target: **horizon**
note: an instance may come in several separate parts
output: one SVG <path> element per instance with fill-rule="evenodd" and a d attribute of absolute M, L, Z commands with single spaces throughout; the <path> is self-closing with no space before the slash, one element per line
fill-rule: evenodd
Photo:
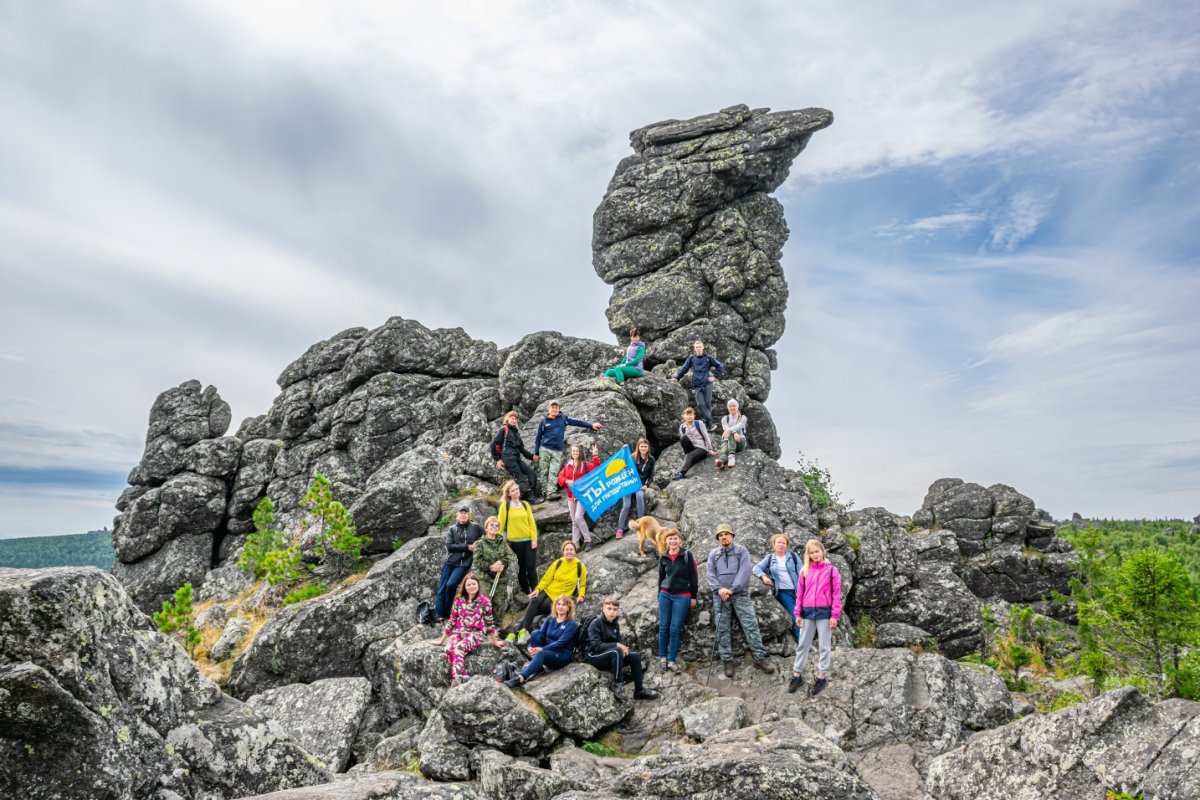
<path fill-rule="evenodd" d="M 610 293 L 591 268 L 591 217 L 634 129 L 668 118 L 690 118 L 733 105 L 831 109 L 835 123 L 814 136 L 777 192 L 791 232 L 782 259 L 791 294 L 768 406 L 781 435 L 783 466 L 816 457 L 855 505 L 913 514 L 931 483 L 944 477 L 1012 486 L 1057 518 L 1192 519 L 1200 510 L 1200 194 L 1200 37 L 1185 3 L 929 4 L 869 13 L 848 6 L 817 13 L 778 2 L 666 4 L 652 8 L 585 2 L 566 8 L 474 2 L 408 11 L 362 2 L 262 3 L 240 9 L 201 0 L 168 6 L 137 0 L 94 6 L 17 5 L 0 28 L 0 99 L 10 111 L 0 137 L 0 229 L 7 289 L 0 307 L 0 539 L 112 527 L 116 500 L 142 451 L 148 411 L 158 393 L 193 378 L 217 388 L 239 422 L 270 408 L 277 374 L 315 342 L 398 315 L 508 346 L 540 328 L 611 342 L 604 314 Z M 522 313 L 500 314 L 497 297 Z"/>

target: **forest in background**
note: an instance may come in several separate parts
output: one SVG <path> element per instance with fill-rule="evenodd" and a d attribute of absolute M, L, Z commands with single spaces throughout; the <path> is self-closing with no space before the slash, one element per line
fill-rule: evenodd
<path fill-rule="evenodd" d="M 95 566 L 107 570 L 114 564 L 114 554 L 111 530 L 105 529 L 84 533 L 54 536 L 0 539 L 0 567 L 34 568 L 64 566 Z"/>

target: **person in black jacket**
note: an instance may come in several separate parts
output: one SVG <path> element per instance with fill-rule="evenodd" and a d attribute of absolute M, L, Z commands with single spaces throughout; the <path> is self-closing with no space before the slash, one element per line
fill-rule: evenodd
<path fill-rule="evenodd" d="M 619 617 L 620 599 L 615 595 L 610 595 L 603 601 L 603 612 L 591 620 L 584 632 L 585 640 L 584 658 L 586 662 L 602 671 L 609 671 L 614 675 L 615 688 L 619 690 L 624 685 L 623 668 L 628 665 L 634 684 L 634 699 L 655 699 L 658 693 L 645 687 L 643 683 L 643 668 L 639 654 L 620 641 Z"/>
<path fill-rule="evenodd" d="M 470 506 L 464 505 L 458 509 L 455 522 L 448 527 L 445 534 L 447 557 L 443 563 L 436 596 L 436 611 L 439 618 L 444 621 L 449 618 L 455 592 L 472 565 L 476 543 L 483 535 L 483 530 L 478 524 L 470 521 Z"/>
<path fill-rule="evenodd" d="M 667 550 L 660 557 L 658 582 L 659 590 L 658 600 L 659 616 L 658 655 L 662 668 L 678 673 L 677 659 L 681 644 L 681 632 L 689 611 L 697 605 L 698 585 L 697 565 L 690 552 L 682 548 L 682 536 L 676 531 L 666 537 Z"/>
<path fill-rule="evenodd" d="M 633 456 L 634 464 L 638 471 L 642 486 L 634 495 L 626 495 L 623 500 L 620 512 L 615 538 L 621 539 L 628 521 L 633 501 L 636 496 L 637 508 L 637 519 L 645 515 L 645 487 L 649 486 L 653 479 L 654 473 L 655 459 L 650 453 L 650 444 L 646 438 L 640 437 L 635 447 Z"/>
<path fill-rule="evenodd" d="M 519 420 L 517 412 L 513 410 L 504 415 L 502 427 L 493 438 L 490 448 L 495 459 L 497 469 L 507 471 L 520 487 L 522 496 L 527 497 L 531 503 L 538 504 L 545 501 L 541 493 L 535 469 L 523 459 L 533 460 L 533 454 L 524 446 L 518 426 Z"/>

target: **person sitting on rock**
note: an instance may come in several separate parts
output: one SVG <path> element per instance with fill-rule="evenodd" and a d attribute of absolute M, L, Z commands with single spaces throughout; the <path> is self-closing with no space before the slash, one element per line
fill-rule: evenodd
<path fill-rule="evenodd" d="M 504 415 L 502 426 L 491 442 L 491 451 L 496 460 L 496 468 L 506 472 L 520 485 L 522 494 L 534 504 L 544 502 L 534 468 L 523 459 L 533 459 L 533 454 L 525 448 L 518 426 L 520 416 L 513 410 Z"/>
<path fill-rule="evenodd" d="M 478 524 L 470 521 L 470 506 L 464 505 L 457 510 L 455 521 L 448 526 L 445 535 L 447 555 L 442 565 L 436 597 L 436 612 L 440 620 L 446 620 L 449 616 L 455 592 L 472 565 L 476 542 L 485 534 Z"/>
<path fill-rule="evenodd" d="M 635 446 L 633 456 L 634 465 L 637 470 L 643 487 L 638 489 L 635 494 L 627 495 L 623 498 L 615 538 L 621 540 L 625 527 L 628 522 L 633 501 L 636 497 L 637 509 L 637 519 L 645 516 L 645 488 L 653 482 L 655 459 L 650 453 L 650 445 L 646 437 L 641 437 Z"/>
<path fill-rule="evenodd" d="M 582 603 L 586 597 L 587 579 L 587 567 L 576 557 L 577 549 L 573 542 L 567 540 L 561 547 L 561 557 L 550 564 L 536 588 L 528 595 L 529 603 L 526 609 L 517 638 L 519 645 L 524 643 L 537 616 L 551 613 L 551 598 L 566 596 L 573 598 L 572 607 L 577 603 Z"/>
<path fill-rule="evenodd" d="M 518 574 L 518 583 L 523 593 L 527 594 L 533 590 L 538 581 L 536 569 L 538 538 L 538 532 L 532 509 L 528 502 L 522 501 L 520 488 L 516 481 L 510 480 L 501 486 L 501 499 L 498 514 L 499 530 L 505 537 L 516 558 Z"/>
<path fill-rule="evenodd" d="M 549 404 L 547 415 L 539 422 L 535 437 L 532 460 L 537 464 L 538 485 L 547 491 L 547 499 L 552 499 L 558 494 L 554 489 L 554 481 L 562 464 L 565 444 L 565 430 L 568 425 L 599 431 L 602 424 L 573 419 L 561 411 L 561 405 L 556 399 Z"/>
<path fill-rule="evenodd" d="M 792 616 L 795 605 L 798 577 L 802 565 L 800 557 L 793 551 L 789 549 L 790 540 L 785 533 L 777 533 L 769 539 L 772 551 L 753 567 L 752 573 L 771 589 L 774 596 L 787 612 Z M 800 628 L 796 625 L 792 625 L 793 640 L 799 641 Z"/>
<path fill-rule="evenodd" d="M 630 343 L 626 350 L 625 358 L 617 365 L 607 370 L 604 375 L 615 380 L 618 385 L 628 379 L 644 376 L 644 364 L 645 346 L 641 343 L 639 330 L 635 327 L 629 330 Z"/>
<path fill-rule="evenodd" d="M 812 697 L 818 694 L 827 686 L 827 675 L 831 665 L 832 630 L 836 629 L 841 612 L 841 580 L 839 571 L 828 561 L 824 545 L 818 539 L 809 539 L 804 550 L 804 563 L 799 575 L 794 612 L 795 621 L 801 628 L 793 670 L 793 675 L 788 686 L 788 693 L 796 692 L 804 683 L 803 672 L 815 635 L 819 641 L 819 656 L 817 677 L 810 691 Z"/>
<path fill-rule="evenodd" d="M 667 550 L 660 556 L 658 579 L 658 608 L 659 616 L 657 653 L 662 667 L 670 672 L 678 672 L 677 659 L 681 644 L 681 633 L 689 611 L 697 605 L 698 589 L 698 571 L 692 553 L 682 548 L 682 537 L 677 530 L 666 536 Z"/>
<path fill-rule="evenodd" d="M 711 409 L 713 389 L 716 381 L 723 373 L 724 367 L 715 357 L 705 354 L 705 343 L 698 339 L 693 344 L 694 353 L 689 355 L 675 375 L 675 380 L 681 380 L 690 369 L 692 373 L 692 384 L 697 410 L 711 432 L 715 427 Z"/>
<path fill-rule="evenodd" d="M 715 464 L 719 471 L 726 466 L 733 468 L 736 464 L 736 453 L 743 451 L 748 447 L 748 442 L 746 432 L 748 420 L 740 411 L 739 404 L 736 399 L 730 398 L 727 405 L 728 414 L 722 418 L 722 439 L 718 457 Z"/>
<path fill-rule="evenodd" d="M 592 542 L 592 533 L 587 524 L 586 511 L 583 505 L 571 491 L 575 481 L 591 470 L 600 465 L 599 450 L 594 444 L 591 449 L 591 461 L 584 461 L 582 446 L 574 443 L 571 447 L 570 460 L 563 465 L 557 476 L 557 482 L 560 487 L 564 487 L 567 495 L 568 512 L 572 523 L 572 538 L 577 550 L 582 546 L 585 550 L 590 549 Z"/>
<path fill-rule="evenodd" d="M 536 676 L 543 666 L 549 669 L 559 669 L 566 666 L 572 661 L 574 653 L 574 643 L 578 627 L 575 617 L 575 603 L 570 595 L 565 594 L 556 598 L 553 604 L 553 614 L 547 617 L 540 628 L 529 637 L 527 651 L 531 658 L 528 664 L 513 678 L 504 683 L 511 688 L 516 688 Z"/>
<path fill-rule="evenodd" d="M 713 448 L 707 428 L 696 420 L 694 408 L 688 407 L 683 411 L 683 421 L 679 428 L 679 440 L 684 452 L 684 459 L 678 471 L 674 474 L 673 479 L 677 480 L 686 477 L 687 471 L 710 456 L 718 454 Z"/>
<path fill-rule="evenodd" d="M 483 590 L 490 600 L 495 617 L 499 621 L 507 608 L 507 602 L 509 579 L 516 561 L 516 556 L 512 549 L 499 535 L 499 522 L 497 517 L 493 516 L 487 519 L 483 527 L 484 537 L 476 542 L 474 554 L 474 561 L 483 576 Z"/>
<path fill-rule="evenodd" d="M 478 576 L 472 572 L 466 575 L 457 588 L 449 619 L 440 638 L 429 641 L 432 646 L 444 646 L 451 673 L 451 687 L 456 686 L 469 678 L 465 663 L 466 655 L 477 650 L 486 634 L 494 646 L 502 649 L 503 643 L 498 639 L 491 602 L 482 592 Z"/>
<path fill-rule="evenodd" d="M 776 670 L 767 657 L 750 594 L 751 560 L 747 548 L 734 543 L 734 532 L 730 524 L 720 524 L 715 533 L 719 545 L 710 551 L 707 561 L 707 579 L 712 590 L 718 649 L 726 677 L 732 678 L 734 674 L 731 636 L 732 616 L 736 614 L 754 657 L 754 666 L 767 674 L 773 674 Z"/>
<path fill-rule="evenodd" d="M 610 672 L 614 678 L 614 687 L 618 692 L 624 685 L 624 668 L 628 666 L 634 685 L 634 699 L 655 699 L 658 693 L 643 686 L 643 668 L 639 653 L 622 643 L 619 622 L 620 597 L 613 595 L 604 598 L 602 612 L 591 620 L 584 632 L 584 661 L 604 672 Z"/>

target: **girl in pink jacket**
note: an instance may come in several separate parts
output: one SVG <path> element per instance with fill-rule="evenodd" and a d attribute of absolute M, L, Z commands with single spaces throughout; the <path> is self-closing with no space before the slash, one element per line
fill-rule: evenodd
<path fill-rule="evenodd" d="M 788 693 L 795 693 L 804 684 L 803 671 L 816 634 L 819 641 L 819 656 L 817 677 L 809 693 L 814 697 L 827 686 L 827 673 L 831 665 L 831 648 L 832 630 L 836 629 L 841 612 L 841 581 L 839 571 L 827 561 L 825 548 L 819 540 L 809 539 L 804 550 L 804 565 L 798 577 L 794 613 L 796 623 L 801 629 L 791 681 L 788 686 Z"/>

